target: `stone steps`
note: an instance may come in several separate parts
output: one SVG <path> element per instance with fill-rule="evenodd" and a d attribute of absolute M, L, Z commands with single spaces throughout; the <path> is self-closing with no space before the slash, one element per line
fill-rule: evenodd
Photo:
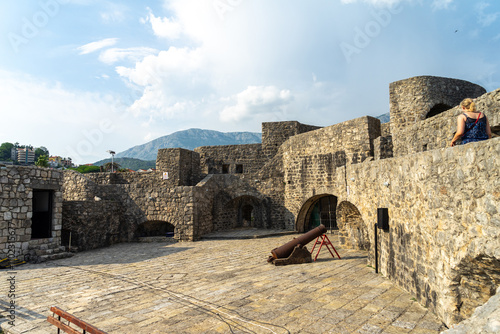
<path fill-rule="evenodd" d="M 48 254 L 39 256 L 39 262 L 45 262 L 47 261 L 60 259 L 67 258 L 74 256 L 74 253 L 66 252 L 57 252 L 59 253 Z"/>

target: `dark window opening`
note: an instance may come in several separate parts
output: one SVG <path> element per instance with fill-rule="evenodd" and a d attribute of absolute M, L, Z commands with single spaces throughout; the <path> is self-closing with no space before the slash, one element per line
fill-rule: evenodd
<path fill-rule="evenodd" d="M 136 232 L 137 237 L 148 237 L 163 236 L 172 237 L 174 234 L 175 226 L 167 222 L 161 221 L 148 221 L 139 225 Z"/>
<path fill-rule="evenodd" d="M 33 190 L 32 209 L 33 207 L 31 230 L 31 239 L 50 238 L 52 235 L 52 220 L 53 192 L 48 190 Z"/>
<path fill-rule="evenodd" d="M 430 118 L 448 110 L 452 108 L 451 106 L 444 104 L 441 103 L 437 104 L 433 107 L 432 107 L 428 113 L 427 112 L 426 118 Z"/>
<path fill-rule="evenodd" d="M 222 173 L 224 174 L 228 174 L 229 172 L 229 165 L 227 164 L 223 164 L 222 167 Z"/>
<path fill-rule="evenodd" d="M 243 174 L 243 165 L 237 164 L 239 165 L 236 165 L 235 173 L 241 174 L 242 172 Z"/>
<path fill-rule="evenodd" d="M 427 144 L 424 144 L 422 148 L 423 152 L 427 151 Z"/>
<path fill-rule="evenodd" d="M 252 226 L 253 217 L 252 212 L 253 214 L 253 206 L 251 205 L 244 205 L 241 210 L 242 218 L 242 225 L 245 227 Z"/>

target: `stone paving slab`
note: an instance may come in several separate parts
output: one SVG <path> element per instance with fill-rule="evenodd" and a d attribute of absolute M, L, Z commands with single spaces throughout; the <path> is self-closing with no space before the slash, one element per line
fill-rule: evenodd
<path fill-rule="evenodd" d="M 369 333 L 438 333 L 445 328 L 433 314 L 412 300 L 411 296 L 400 289 L 366 265 L 367 252 L 347 250 L 336 247 L 342 259 L 333 259 L 325 249 L 314 263 L 276 267 L 266 262 L 271 250 L 290 240 L 290 235 L 257 239 L 229 240 L 209 240 L 190 243 L 137 243 L 121 244 L 102 249 L 79 253 L 73 257 L 41 264 L 29 264 L 18 267 L 15 275 L 15 297 L 16 313 L 15 328 L 7 324 L 5 309 L 9 305 L 7 271 L 0 271 L 0 300 L 2 328 L 8 333 L 55 333 L 57 329 L 46 321 L 50 306 L 55 305 L 109 333 Z"/>

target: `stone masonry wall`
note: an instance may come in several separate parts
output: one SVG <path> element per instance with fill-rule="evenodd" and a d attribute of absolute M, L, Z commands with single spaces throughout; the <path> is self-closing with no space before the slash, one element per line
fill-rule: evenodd
<path fill-rule="evenodd" d="M 283 145 L 283 157 L 285 192 L 285 206 L 297 217 L 303 205 L 308 199 L 321 193 L 320 189 L 328 184 L 335 183 L 339 180 L 339 184 L 345 184 L 345 173 L 338 173 L 337 167 L 360 163 L 373 157 L 373 140 L 380 136 L 380 120 L 370 117 L 360 118 L 292 137 Z M 302 221 L 296 226 L 300 232 L 303 228 Z"/>
<path fill-rule="evenodd" d="M 413 153 L 406 145 L 408 135 L 412 135 L 413 131 L 408 128 L 424 120 L 431 109 L 439 105 L 446 106 L 450 108 L 459 105 L 464 98 L 475 98 L 486 93 L 484 88 L 466 81 L 453 79 L 429 76 L 419 76 L 391 83 L 389 88 L 390 94 L 390 106 L 391 132 L 393 137 L 394 147 L 394 156 L 398 156 Z"/>
<path fill-rule="evenodd" d="M 321 127 L 309 125 L 302 124 L 296 121 L 287 121 L 285 122 L 266 122 L 262 123 L 262 149 L 265 156 L 271 158 L 277 153 L 280 146 L 289 138 L 296 135 L 319 129 Z"/>
<path fill-rule="evenodd" d="M 123 205 L 115 201 L 65 201 L 63 204 L 63 220 L 62 245 L 69 247 L 77 247 L 78 251 L 82 251 L 109 246 L 116 243 L 131 241 L 127 239 L 129 235 L 128 226 L 130 223 L 123 213 Z"/>
<path fill-rule="evenodd" d="M 374 156 L 375 160 L 384 159 L 393 157 L 393 147 L 392 136 L 380 136 L 374 140 Z"/>
<path fill-rule="evenodd" d="M 491 140 L 395 158 L 347 166 L 346 173 L 348 191 L 336 193 L 343 200 L 354 204 L 360 212 L 372 246 L 374 241 L 374 225 L 377 221 L 377 208 L 389 208 L 390 228 L 388 232 L 379 231 L 379 261 L 380 271 L 412 294 L 422 303 L 438 314 L 449 326 L 471 315 L 472 311 L 487 300 L 500 284 L 500 243 L 498 237 L 500 223 L 500 137 Z M 374 266 L 374 248 L 370 247 L 370 264 Z M 330 192 L 341 191 L 342 187 L 332 185 Z"/>
<path fill-rule="evenodd" d="M 267 159 L 263 154 L 261 144 L 248 144 L 244 145 L 233 145 L 211 146 L 205 146 L 196 148 L 195 151 L 200 154 L 201 171 L 205 176 L 208 174 L 223 174 L 223 165 L 227 166 L 226 174 L 246 174 L 258 172 L 263 166 Z M 237 165 L 240 165 L 241 170 L 238 170 Z"/>
<path fill-rule="evenodd" d="M 36 167 L 4 166 L 0 168 L 0 250 L 2 259 L 9 257 L 29 260 L 36 262 L 38 257 L 52 253 L 60 248 L 62 217 L 62 194 L 61 189 L 63 180 L 61 172 Z M 52 235 L 48 238 L 32 239 L 33 194 L 35 189 L 52 191 L 52 220 L 51 225 Z"/>
<path fill-rule="evenodd" d="M 198 153 L 189 150 L 178 148 L 171 148 L 167 149 L 159 149 L 156 162 L 156 168 L 158 172 L 167 172 L 170 181 L 169 183 L 174 186 L 195 186 L 202 178 L 200 168 L 200 157 Z"/>
<path fill-rule="evenodd" d="M 180 186 L 172 187 L 172 179 L 164 180 L 161 172 L 139 173 L 116 173 L 116 177 L 106 173 L 93 173 L 84 175 L 71 171 L 65 171 L 64 195 L 65 205 L 69 208 L 73 206 L 77 208 L 82 207 L 92 212 L 101 212 L 101 215 L 92 215 L 88 218 L 81 214 L 82 210 L 65 210 L 65 218 L 63 222 L 63 228 L 67 231 L 73 231 L 79 234 L 83 234 L 80 228 L 72 230 L 73 226 L 80 224 L 89 230 L 100 221 L 112 222 L 108 229 L 120 231 L 121 236 L 109 239 L 113 242 L 128 241 L 135 240 L 138 225 L 147 221 L 163 221 L 175 226 L 175 238 L 179 240 L 194 240 L 194 229 L 192 221 L 192 206 L 193 196 L 191 186 Z M 111 211 L 115 212 L 116 203 L 120 204 L 120 220 L 107 220 L 108 214 L 99 209 L 108 202 Z M 89 248 L 100 247 L 102 239 L 96 239 L 89 241 Z M 118 183 L 106 183 L 100 184 L 92 181 L 107 182 L 111 179 Z M 98 197 L 97 202 L 94 197 Z"/>

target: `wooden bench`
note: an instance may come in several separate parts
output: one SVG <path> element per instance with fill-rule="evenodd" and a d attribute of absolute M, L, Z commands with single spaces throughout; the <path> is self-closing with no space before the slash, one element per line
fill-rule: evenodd
<path fill-rule="evenodd" d="M 51 306 L 50 311 L 54 313 L 51 317 L 50 314 L 47 318 L 48 322 L 58 327 L 58 334 L 59 334 L 62 329 L 65 333 L 74 334 L 83 334 L 75 328 L 69 326 L 73 324 L 83 330 L 83 333 L 84 334 L 88 333 L 91 334 L 107 334 L 107 333 L 83 321 L 55 306 Z M 61 321 L 61 317 L 62 318 L 69 322 L 66 324 Z M 57 314 L 57 318 L 55 317 Z"/>

